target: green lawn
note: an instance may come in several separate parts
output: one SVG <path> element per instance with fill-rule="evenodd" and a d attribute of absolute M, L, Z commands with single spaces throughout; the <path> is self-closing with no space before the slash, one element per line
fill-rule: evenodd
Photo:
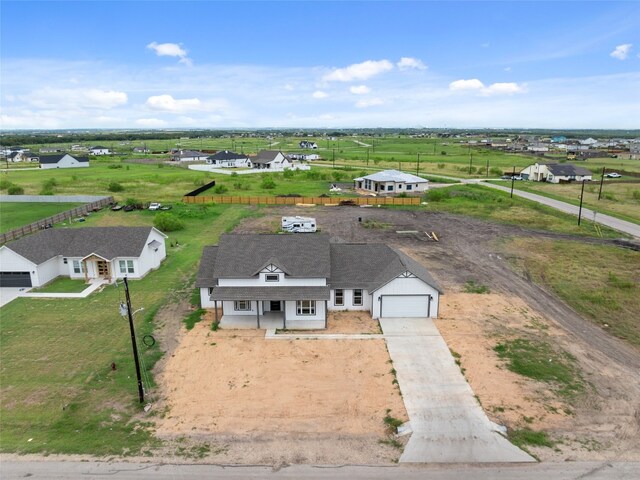
<path fill-rule="evenodd" d="M 82 205 L 82 203 L 33 203 L 11 202 L 0 202 L 0 232 L 5 232 L 31 223 L 50 216 L 76 207 Z"/>
<path fill-rule="evenodd" d="M 83 453 L 102 455 L 118 455 L 135 454 L 156 443 L 140 412 L 127 322 L 119 315 L 118 306 L 124 299 L 123 287 L 110 286 L 84 299 L 48 299 L 20 298 L 1 308 L 2 322 L 0 329 L 2 403 L 0 409 L 0 452 Z M 144 307 L 146 311 L 135 316 L 138 338 L 153 331 L 153 316 L 161 305 L 191 296 L 193 280 L 202 248 L 206 244 L 215 244 L 220 234 L 234 226 L 240 219 L 258 211 L 249 207 L 231 206 L 182 206 L 174 210 L 186 222 L 186 229 L 170 235 L 167 241 L 167 258 L 160 268 L 140 280 L 130 282 L 133 309 Z M 152 225 L 153 212 L 118 212 L 104 211 L 90 217 L 85 225 L 92 226 L 115 225 Z M 139 343 L 141 355 L 147 373 L 161 355 L 159 343 L 150 349 Z M 147 396 L 154 400 L 153 385 L 147 386 Z M 117 371 L 111 372 L 110 364 L 116 362 Z M 178 240 L 179 246 L 170 247 Z"/>
<path fill-rule="evenodd" d="M 82 280 L 72 279 L 64 277 L 59 277 L 48 284 L 44 286 L 32 289 L 31 292 L 44 293 L 79 293 L 90 286 Z"/>

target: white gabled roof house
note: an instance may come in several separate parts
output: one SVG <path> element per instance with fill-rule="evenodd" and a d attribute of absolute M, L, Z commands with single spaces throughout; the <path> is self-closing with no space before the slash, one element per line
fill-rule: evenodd
<path fill-rule="evenodd" d="M 428 190 L 428 180 L 414 175 L 395 170 L 385 170 L 354 179 L 354 185 L 356 189 L 377 193 L 409 193 L 422 192 Z"/>
<path fill-rule="evenodd" d="M 593 173 L 589 170 L 583 167 L 577 166 L 567 163 L 562 164 L 552 163 L 536 163 L 523 169 L 520 174 L 525 180 L 536 181 L 542 181 L 551 183 L 555 183 L 577 181 L 579 182 L 584 180 L 588 181 L 592 180 Z"/>
<path fill-rule="evenodd" d="M 288 157 L 280 151 L 261 150 L 256 156 L 250 158 L 252 164 L 254 168 L 280 170 L 291 167 L 292 164 Z"/>
<path fill-rule="evenodd" d="M 306 235 L 232 234 L 221 235 L 218 246 L 205 247 L 201 260 L 196 285 L 200 290 L 202 308 L 222 308 L 222 327 L 227 320 L 237 326 L 239 321 L 250 327 L 258 327 L 267 320 L 286 328 L 325 328 L 328 310 L 365 310 L 371 312 L 372 318 L 389 317 L 437 317 L 438 311 L 440 288 L 428 271 L 411 257 L 384 244 L 332 243 L 328 234 L 312 233 Z"/>
<path fill-rule="evenodd" d="M 0 247 L 0 286 L 11 287 L 36 287 L 41 286 L 60 276 L 86 280 L 97 278 L 104 278 L 111 282 L 124 277 L 135 279 L 141 278 L 151 270 L 157 268 L 166 256 L 165 243 L 166 235 L 152 227 L 87 227 L 75 228 L 47 229 L 6 244 Z"/>
<path fill-rule="evenodd" d="M 43 155 L 39 157 L 40 169 L 66 168 L 72 168 L 89 167 L 90 165 L 88 157 L 76 157 L 65 153 L 66 154 L 54 155 Z"/>
<path fill-rule="evenodd" d="M 211 155 L 206 158 L 206 163 L 214 166 L 226 168 L 236 168 L 251 167 L 252 165 L 251 161 L 248 156 L 227 150 L 223 150 Z"/>

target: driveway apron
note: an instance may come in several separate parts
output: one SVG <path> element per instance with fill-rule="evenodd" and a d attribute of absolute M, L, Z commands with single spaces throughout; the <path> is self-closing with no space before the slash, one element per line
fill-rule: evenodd
<path fill-rule="evenodd" d="M 489 420 L 475 398 L 473 392 L 460 371 L 442 337 L 431 319 L 419 318 L 382 318 L 380 322 L 397 377 L 413 432 L 399 462 L 417 463 L 528 462 L 536 460 L 512 444 L 497 431 L 497 426 Z"/>

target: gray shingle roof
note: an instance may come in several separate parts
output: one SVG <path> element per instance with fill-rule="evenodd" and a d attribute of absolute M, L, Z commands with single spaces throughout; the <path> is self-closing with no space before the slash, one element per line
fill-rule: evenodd
<path fill-rule="evenodd" d="M 61 255 L 67 257 L 84 257 L 90 254 L 94 253 L 108 260 L 118 257 L 138 257 L 143 250 L 152 227 L 85 227 L 79 228 L 47 229 L 6 244 L 7 247 L 29 260 L 38 265 L 56 256 Z"/>
<path fill-rule="evenodd" d="M 304 278 L 317 277 L 329 277 L 330 262 L 329 257 L 329 238 L 327 234 L 316 233 L 312 234 L 232 234 L 220 236 L 218 253 L 213 272 L 213 278 L 248 278 L 253 276 L 263 267 L 268 259 L 287 272 L 292 277 Z"/>
<path fill-rule="evenodd" d="M 278 154 L 282 153 L 282 154 L 286 159 L 286 155 L 279 151 L 266 150 L 262 150 L 254 157 L 250 158 L 253 163 L 261 164 L 268 163 L 274 161 Z"/>
<path fill-rule="evenodd" d="M 224 150 L 225 151 L 220 151 L 214 154 L 207 157 L 207 159 L 216 160 L 225 160 L 244 159 L 249 157 L 247 155 L 241 154 L 235 152 Z"/>
<path fill-rule="evenodd" d="M 547 167 L 552 174 L 556 176 L 590 176 L 594 174 L 591 171 L 583 167 L 576 166 L 571 164 L 547 164 Z"/>
<path fill-rule="evenodd" d="M 74 157 L 66 153 L 58 155 L 44 155 L 40 156 L 40 164 L 52 164 L 57 163 L 63 158 L 68 155 L 73 158 L 79 162 L 89 162 L 88 157 Z"/>
<path fill-rule="evenodd" d="M 214 287 L 210 298 L 213 300 L 302 300 L 330 300 L 330 291 L 329 287 L 295 287 L 270 287 Z"/>
<path fill-rule="evenodd" d="M 218 246 L 205 246 L 201 258 L 195 286 L 198 288 L 212 287 L 217 283 L 213 272 L 216 261 Z"/>

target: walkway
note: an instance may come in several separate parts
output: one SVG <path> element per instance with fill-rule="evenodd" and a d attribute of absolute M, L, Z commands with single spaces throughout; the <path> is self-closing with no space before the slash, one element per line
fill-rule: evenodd
<path fill-rule="evenodd" d="M 415 463 L 530 462 L 535 461 L 532 457 L 513 445 L 497 431 L 498 427 L 489 420 L 475 398 L 473 392 L 457 366 L 446 344 L 431 319 L 397 318 L 382 318 L 380 322 L 401 390 L 413 433 L 400 459 L 401 463 Z"/>
<path fill-rule="evenodd" d="M 556 209 L 577 216 L 579 211 L 579 207 L 565 202 L 560 201 L 540 195 L 519 190 L 514 188 L 513 194 L 518 196 Z M 596 218 L 596 222 L 622 232 L 626 233 L 640 239 L 640 225 L 635 224 L 603 213 L 595 212 Z M 586 221 L 592 221 L 594 218 L 594 211 L 583 207 L 582 212 L 582 218 Z M 510 188 L 484 182 L 483 181 L 482 185 L 506 192 L 510 192 Z"/>
<path fill-rule="evenodd" d="M 109 281 L 105 279 L 90 279 L 90 285 L 81 292 L 75 293 L 56 293 L 52 292 L 48 293 L 26 292 L 19 295 L 20 297 L 41 298 L 85 298 L 95 291 L 99 289 L 104 285 L 109 284 Z"/>

